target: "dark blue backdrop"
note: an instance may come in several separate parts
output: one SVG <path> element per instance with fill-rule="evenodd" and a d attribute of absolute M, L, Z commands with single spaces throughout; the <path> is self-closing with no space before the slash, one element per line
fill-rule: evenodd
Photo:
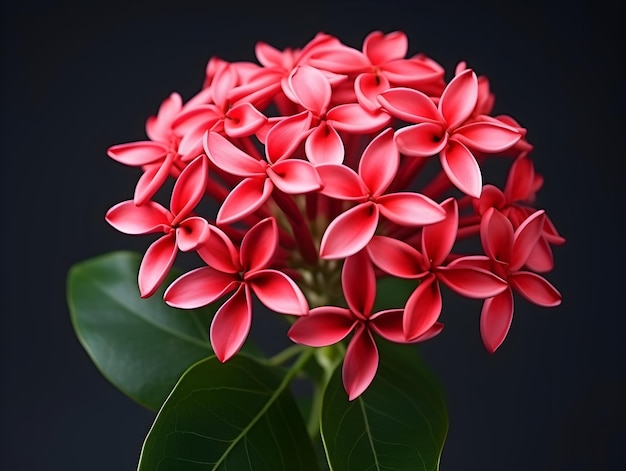
<path fill-rule="evenodd" d="M 494 357 L 483 351 L 478 332 L 479 303 L 446 303 L 444 334 L 423 346 L 424 356 L 444 385 L 448 398 L 450 430 L 442 461 L 442 470 L 622 470 L 626 465 L 626 393 L 623 286 L 624 253 L 621 220 L 624 214 L 624 92 L 620 16 L 609 2 L 543 2 L 541 6 L 499 1 L 465 2 L 278 2 L 124 2 L 11 2 L 3 2 L 2 45 L 2 343 L 2 433 L 0 467 L 5 470 L 134 470 L 142 442 L 154 415 L 131 401 L 106 381 L 91 362 L 72 331 L 65 301 L 65 276 L 72 263 L 116 249 L 144 250 L 146 240 L 124 236 L 106 225 L 102 216 L 110 206 L 129 197 L 138 174 L 108 159 L 104 150 L 113 144 L 143 139 L 144 120 L 172 90 L 188 98 L 200 88 L 207 59 L 214 54 L 228 60 L 253 60 L 254 43 L 260 39 L 279 47 L 301 47 L 319 31 L 329 32 L 357 48 L 370 30 L 403 30 L 408 34 L 411 53 L 424 52 L 452 71 L 459 59 L 490 79 L 497 99 L 497 111 L 511 114 L 528 128 L 536 167 L 546 180 L 538 199 L 569 242 L 556 250 L 556 269 L 547 276 L 562 292 L 565 302 L 557 309 L 542 309 L 518 301 L 511 334 Z M 260 325 L 253 334 L 263 343 L 265 330 Z"/>

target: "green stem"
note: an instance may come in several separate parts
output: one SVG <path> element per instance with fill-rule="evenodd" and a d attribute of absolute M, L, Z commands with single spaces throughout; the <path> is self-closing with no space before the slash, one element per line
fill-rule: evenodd
<path fill-rule="evenodd" d="M 267 361 L 268 364 L 274 366 L 280 366 L 288 360 L 299 353 L 307 349 L 308 347 L 299 344 L 295 344 L 286 348 L 272 357 Z"/>

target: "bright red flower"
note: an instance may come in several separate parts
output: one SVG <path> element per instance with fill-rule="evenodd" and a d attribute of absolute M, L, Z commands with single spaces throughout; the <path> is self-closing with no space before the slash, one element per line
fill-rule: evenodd
<path fill-rule="evenodd" d="M 192 309 L 207 305 L 228 294 L 234 292 L 216 313 L 210 328 L 210 337 L 215 354 L 220 361 L 225 362 L 239 351 L 246 339 L 251 326 L 252 316 L 252 292 L 269 309 L 279 313 L 301 316 L 308 314 L 308 304 L 301 290 L 293 280 L 280 271 L 267 268 L 271 265 L 278 243 L 278 228 L 274 218 L 268 218 L 259 222 L 246 233 L 238 250 L 225 233 L 216 227 L 211 227 L 212 237 L 211 245 L 197 251 L 208 266 L 195 269 L 181 276 L 170 285 L 164 295 L 165 302 L 170 306 L 186 309 Z"/>
<path fill-rule="evenodd" d="M 422 229 L 421 252 L 404 242 L 390 237 L 375 236 L 367 247 L 368 252 L 374 264 L 387 273 L 403 278 L 411 278 L 420 279 L 420 284 L 406 301 L 403 325 L 405 334 L 408 340 L 418 338 L 436 322 L 440 315 L 442 307 L 442 298 L 439 283 L 442 283 L 456 293 L 469 298 L 483 299 L 495 296 L 509 287 L 506 282 L 486 269 L 477 267 L 460 265 L 456 266 L 446 265 L 446 261 L 456 240 L 458 224 L 458 212 L 456 200 L 451 198 L 441 204 L 447 215 L 443 221 L 426 226 Z"/>
<path fill-rule="evenodd" d="M 208 179 L 208 159 L 203 155 L 197 158 L 182 171 L 175 184 L 172 192 L 169 211 L 157 202 L 149 201 L 139 207 L 131 200 L 122 202 L 110 208 L 106 215 L 107 222 L 121 232 L 134 235 L 164 232 L 165 234 L 150 245 L 143 258 L 139 269 L 138 280 L 141 297 L 149 297 L 157 290 L 171 269 L 179 249 L 186 252 L 196 249 L 207 241 L 210 234 L 208 222 L 204 218 L 194 215 L 193 210 L 203 196 Z"/>
<path fill-rule="evenodd" d="M 405 226 L 419 226 L 440 221 L 445 217 L 445 211 L 435 202 L 419 193 L 407 192 L 383 194 L 396 175 L 399 164 L 399 154 L 393 138 L 393 130 L 388 128 L 371 141 L 363 153 L 357 173 L 347 167 L 333 164 L 320 165 L 316 167 L 324 184 L 321 193 L 334 198 L 357 202 L 357 205 L 344 212 L 331 222 L 321 239 L 320 256 L 327 259 L 338 259 L 352 255 L 364 248 L 374 235 L 381 215 L 398 224 Z"/>
<path fill-rule="evenodd" d="M 308 316 L 298 318 L 289 330 L 288 335 L 294 342 L 315 347 L 328 346 L 341 341 L 353 332 L 346 353 L 342 369 L 343 384 L 350 400 L 354 400 L 364 392 L 374 379 L 378 367 L 379 355 L 373 333 L 389 341 L 399 343 L 407 343 L 402 328 L 403 309 L 391 309 L 372 313 L 376 294 L 376 279 L 373 267 L 366 252 L 362 251 L 349 257 L 345 260 L 342 272 L 342 284 L 344 294 L 348 307 L 323 306 L 312 309 Z M 425 331 L 421 337 L 414 342 L 427 340 L 440 332 L 443 324 L 435 324 Z"/>
<path fill-rule="evenodd" d="M 482 174 L 473 152 L 498 153 L 511 147 L 522 137 L 519 130 L 494 119 L 490 120 L 468 120 L 476 107 L 478 98 L 478 80 L 475 73 L 470 69 L 466 69 L 457 75 L 446 87 L 436 106 L 432 99 L 423 93 L 409 88 L 394 88 L 382 93 L 378 98 L 384 109 L 394 116 L 405 121 L 417 124 L 407 126 L 397 131 L 395 137 L 399 150 L 406 155 L 418 157 L 429 157 L 438 154 L 444 171 L 452 183 L 465 194 L 478 198 L 482 188 Z"/>

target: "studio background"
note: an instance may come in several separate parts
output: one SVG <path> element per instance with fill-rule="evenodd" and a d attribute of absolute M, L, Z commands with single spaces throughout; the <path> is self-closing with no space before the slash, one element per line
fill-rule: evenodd
<path fill-rule="evenodd" d="M 446 68 L 449 81 L 459 60 L 489 78 L 496 100 L 496 113 L 510 114 L 528 129 L 536 170 L 546 178 L 536 204 L 546 210 L 568 243 L 555 249 L 556 268 L 546 277 L 563 293 L 563 305 L 546 310 L 517 299 L 511 333 L 493 357 L 483 349 L 477 326 L 481 302 L 444 300 L 444 333 L 422 346 L 423 356 L 446 390 L 450 429 L 442 459 L 441 471 L 552 470 L 622 470 L 626 465 L 626 343 L 624 339 L 624 208 L 624 91 L 621 17 L 609 2 L 543 2 L 539 5 L 495 1 L 469 2 L 183 2 L 23 2 L 3 1 L 2 38 L 2 330 L 2 439 L 0 446 L 1 470 L 133 470 L 154 415 L 122 394 L 97 371 L 73 332 L 65 298 L 66 274 L 72 264 L 114 250 L 145 250 L 150 238 L 125 236 L 104 223 L 106 209 L 130 197 L 139 173 L 106 157 L 110 145 L 144 139 L 144 121 L 173 90 L 187 100 L 201 88 L 207 61 L 212 55 L 231 61 L 255 61 L 254 44 L 261 39 L 279 48 L 302 46 L 321 30 L 357 48 L 369 32 L 403 30 L 409 37 L 409 54 L 424 52 Z M 261 344 L 271 344 L 267 329 L 255 320 L 254 335 Z"/>

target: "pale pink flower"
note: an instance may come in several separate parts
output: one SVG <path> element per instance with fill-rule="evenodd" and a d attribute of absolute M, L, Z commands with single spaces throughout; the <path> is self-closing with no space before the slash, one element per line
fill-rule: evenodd
<path fill-rule="evenodd" d="M 210 329 L 211 344 L 218 359 L 224 363 L 240 350 L 248 335 L 252 320 L 252 293 L 269 309 L 279 313 L 301 316 L 308 315 L 308 304 L 305 297 L 296 283 L 281 271 L 268 268 L 271 264 L 278 245 L 278 228 L 274 218 L 267 218 L 254 225 L 244 236 L 238 250 L 225 233 L 218 228 L 211 226 L 211 245 L 198 250 L 199 255 L 208 265 L 191 271 L 179 277 L 168 287 L 164 295 L 165 302 L 170 306 L 186 309 L 192 309 L 207 305 L 230 293 L 233 293 L 218 310 L 213 319 Z"/>

